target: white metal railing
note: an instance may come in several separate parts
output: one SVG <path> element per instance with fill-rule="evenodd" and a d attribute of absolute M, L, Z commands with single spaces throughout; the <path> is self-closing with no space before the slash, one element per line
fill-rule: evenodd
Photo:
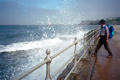
<path fill-rule="evenodd" d="M 84 36 L 84 39 L 86 38 L 87 36 L 91 35 L 92 33 L 96 32 L 95 34 L 91 36 L 91 38 L 86 42 L 83 43 L 83 48 L 82 49 L 83 49 L 83 53 L 82 56 L 79 58 L 79 60 L 76 62 L 76 64 L 74 64 L 73 68 L 71 70 L 67 75 L 64 80 L 67 80 L 70 75 L 71 74 L 81 59 L 86 57 L 86 54 L 88 49 L 85 48 L 85 45 L 88 45 L 89 44 L 90 45 L 89 43 L 93 40 L 94 40 L 95 37 L 99 34 L 97 30 L 99 30 L 99 29 L 96 29 L 96 30 L 90 32 L 89 35 L 86 36 Z M 97 32 L 96 31 L 97 31 Z M 96 36 L 95 35 L 96 35 Z M 85 41 L 85 40 L 84 40 Z M 94 42 L 94 41 L 93 41 Z"/>
<path fill-rule="evenodd" d="M 67 80 L 67 79 L 70 75 L 71 73 L 74 69 L 79 61 L 84 57 L 85 57 L 86 53 L 88 49 L 85 49 L 85 46 L 89 44 L 93 39 L 94 41 L 94 39 L 98 33 L 98 30 L 100 29 L 94 29 L 96 30 L 92 30 L 91 32 L 88 33 L 90 34 L 84 35 L 85 36 L 81 39 L 77 40 L 77 39 L 75 36 L 74 42 L 70 45 L 59 52 L 52 56 L 50 56 L 50 49 L 47 49 L 46 52 L 46 57 L 44 61 L 37 65 L 33 67 L 29 70 L 25 72 L 14 80 L 20 80 L 27 76 L 31 73 L 36 70 L 42 66 L 46 64 L 46 75 L 45 80 L 52 80 L 52 78 L 54 78 L 58 72 L 62 69 L 67 65 L 69 64 L 67 63 L 70 63 L 74 58 L 74 65 L 70 72 L 68 74 L 65 78 L 65 80 Z M 65 63 L 59 70 L 55 72 L 55 73 L 51 78 L 50 71 L 50 65 L 53 59 L 55 58 L 64 52 L 72 47 L 75 46 L 74 51 L 74 55 L 67 61 Z M 84 39 L 84 43 L 82 44 L 84 44 L 82 48 L 80 49 L 83 50 L 84 50 L 84 52 L 81 57 L 77 60 L 78 55 L 77 50 L 77 44 L 81 41 L 83 41 Z M 85 41 L 86 37 L 87 38 L 90 37 L 88 41 Z"/>

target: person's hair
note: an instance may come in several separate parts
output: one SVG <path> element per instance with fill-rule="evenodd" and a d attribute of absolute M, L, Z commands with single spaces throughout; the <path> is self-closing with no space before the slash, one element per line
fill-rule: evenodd
<path fill-rule="evenodd" d="M 107 22 L 103 19 L 101 19 L 99 23 L 100 24 L 105 24 Z"/>

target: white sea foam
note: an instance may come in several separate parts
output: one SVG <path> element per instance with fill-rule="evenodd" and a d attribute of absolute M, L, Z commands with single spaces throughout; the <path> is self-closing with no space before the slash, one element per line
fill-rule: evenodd
<path fill-rule="evenodd" d="M 59 39 L 67 40 L 74 39 L 76 36 L 78 40 L 79 39 L 80 39 L 85 35 L 83 34 L 87 32 L 85 31 L 81 31 L 77 32 L 77 34 L 67 35 L 57 35 L 57 37 L 61 38 Z"/>
<path fill-rule="evenodd" d="M 32 49 L 41 48 L 51 47 L 57 44 L 59 44 L 63 41 L 58 38 L 53 38 L 55 39 L 50 39 L 38 41 L 22 42 L 14 43 L 4 46 L 2 45 L 0 45 L 0 52 L 10 52 L 22 50 L 28 50 Z"/>
<path fill-rule="evenodd" d="M 37 41 L 22 42 L 14 43 L 7 45 L 0 45 L 0 52 L 11 52 L 23 50 L 37 49 L 48 48 L 60 47 L 61 46 L 65 47 L 66 46 L 61 44 L 65 44 L 69 45 L 71 41 L 74 41 L 74 37 L 77 37 L 79 39 L 83 37 L 83 33 L 86 33 L 84 32 L 79 32 L 75 35 L 76 34 L 72 35 L 57 35 L 56 38 L 43 40 Z"/>

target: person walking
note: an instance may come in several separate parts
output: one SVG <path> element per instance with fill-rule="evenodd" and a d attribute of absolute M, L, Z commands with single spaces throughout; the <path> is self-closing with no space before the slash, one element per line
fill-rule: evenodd
<path fill-rule="evenodd" d="M 112 57 L 112 52 L 109 46 L 108 39 L 109 41 L 109 32 L 108 28 L 106 24 L 106 22 L 103 18 L 102 21 L 101 19 L 99 23 L 101 26 L 99 38 L 100 36 L 100 38 L 98 42 L 97 47 L 95 49 L 95 54 L 94 52 L 93 57 L 96 57 L 98 51 L 101 47 L 103 44 L 105 48 L 108 52 L 110 54 L 106 57 L 109 57 L 107 58 Z"/>

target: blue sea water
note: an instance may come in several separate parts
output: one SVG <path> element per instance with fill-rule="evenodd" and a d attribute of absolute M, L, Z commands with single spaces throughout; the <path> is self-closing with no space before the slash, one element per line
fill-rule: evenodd
<path fill-rule="evenodd" d="M 53 55 L 57 52 L 64 48 L 70 44 L 74 41 L 74 37 L 76 37 L 79 39 L 83 37 L 84 33 L 85 33 L 97 27 L 98 26 L 88 25 L 48 25 L 1 25 L 0 28 L 0 80 L 12 80 L 14 79 L 23 73 L 28 70 L 32 67 L 44 60 L 45 56 L 46 56 L 45 51 L 47 48 L 51 49 L 51 55 Z M 66 61 L 72 54 L 73 50 L 71 49 L 60 57 L 56 58 L 54 62 L 53 60 L 51 67 L 55 70 L 51 70 L 51 74 L 55 72 L 60 66 L 60 63 L 61 65 L 63 64 L 62 62 Z M 34 72 L 24 79 L 27 80 L 44 80 L 45 76 L 45 66 L 43 66 L 43 67 Z M 59 66 L 55 66 L 58 64 Z M 62 57 L 64 58 L 61 58 Z"/>

